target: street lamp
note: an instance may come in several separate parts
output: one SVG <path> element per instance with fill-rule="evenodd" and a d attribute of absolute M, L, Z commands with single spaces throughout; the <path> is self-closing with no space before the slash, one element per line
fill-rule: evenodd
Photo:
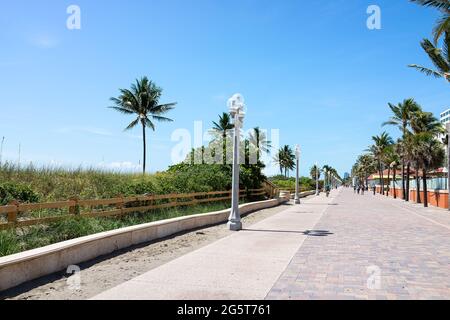
<path fill-rule="evenodd" d="M 319 194 L 319 183 L 318 178 L 319 180 L 318 174 L 318 170 L 319 172 L 317 163 L 316 161 L 315 165 L 316 173 L 315 171 L 316 175 L 315 173 L 316 179 L 316 196 L 320 195 Z"/>
<path fill-rule="evenodd" d="M 244 101 L 243 97 L 239 94 L 234 94 L 228 101 L 229 112 L 234 121 L 233 146 L 233 156 L 232 179 L 232 198 L 231 211 L 228 224 L 229 230 L 237 231 L 242 229 L 242 225 L 240 217 L 239 208 L 239 176 L 240 164 L 239 155 L 240 133 L 240 129 L 242 125 L 245 113 L 244 112 Z"/>
<path fill-rule="evenodd" d="M 300 150 L 300 146 L 298 145 L 297 144 L 295 152 L 296 158 L 296 181 L 295 192 L 295 196 L 294 203 L 296 204 L 300 204 L 299 191 L 299 168 Z"/>

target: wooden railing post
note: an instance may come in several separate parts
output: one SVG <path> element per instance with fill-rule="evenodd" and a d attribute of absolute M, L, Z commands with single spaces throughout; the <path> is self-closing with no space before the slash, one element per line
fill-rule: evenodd
<path fill-rule="evenodd" d="M 14 206 L 15 206 L 15 210 L 11 212 L 8 213 L 8 223 L 16 224 L 17 222 L 17 217 L 19 210 L 19 202 L 16 200 L 14 200 L 10 202 L 9 205 Z"/>
<path fill-rule="evenodd" d="M 119 209 L 121 211 L 120 215 L 123 215 L 123 211 L 125 203 L 124 202 L 124 198 L 123 194 L 119 194 L 118 196 L 117 194 L 117 198 L 120 198 L 121 200 L 120 202 L 116 204 L 116 209 Z"/>
<path fill-rule="evenodd" d="M 74 215 L 79 215 L 80 213 L 80 206 L 78 204 L 79 198 L 77 197 L 73 197 L 68 200 L 76 202 L 75 203 L 75 204 L 70 206 L 69 209 L 69 214 Z"/>

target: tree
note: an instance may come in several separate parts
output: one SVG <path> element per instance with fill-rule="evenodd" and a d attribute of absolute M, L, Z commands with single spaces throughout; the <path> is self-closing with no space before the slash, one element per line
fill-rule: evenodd
<path fill-rule="evenodd" d="M 146 77 L 144 77 L 136 80 L 136 83 L 131 85 L 131 89 L 119 89 L 120 94 L 117 98 L 115 97 L 109 98 L 115 105 L 110 107 L 110 108 L 127 115 L 135 115 L 138 117 L 130 123 L 125 129 L 126 130 L 132 129 L 140 123 L 142 126 L 143 148 L 143 172 L 145 175 L 146 167 L 146 128 L 148 127 L 155 131 L 155 124 L 151 121 L 170 122 L 174 120 L 163 116 L 166 113 L 174 108 L 177 103 L 159 104 L 162 93 L 162 89 Z"/>
<path fill-rule="evenodd" d="M 434 40 L 435 45 L 445 32 L 450 32 L 450 0 L 411 0 L 411 1 L 419 4 L 425 6 L 437 8 L 439 10 L 443 13 L 443 16 L 439 18 L 433 30 Z"/>
<path fill-rule="evenodd" d="M 311 178 L 315 181 L 319 179 L 321 174 L 321 170 L 320 169 L 317 165 L 313 165 L 310 170 L 310 174 Z"/>
<path fill-rule="evenodd" d="M 384 183 L 383 170 L 384 170 L 383 166 L 385 162 L 385 158 L 387 150 L 393 143 L 393 141 L 389 134 L 384 131 L 381 135 L 377 136 L 373 136 L 372 139 L 374 143 L 368 150 L 372 153 L 374 157 L 377 161 L 379 173 L 380 174 L 381 192 L 384 196 Z"/>
<path fill-rule="evenodd" d="M 374 172 L 377 171 L 376 166 L 377 168 L 376 161 L 374 158 L 371 154 L 364 154 L 359 156 L 357 160 L 352 169 L 352 176 L 357 178 L 359 185 L 364 185 L 368 186 L 368 175 Z"/>
<path fill-rule="evenodd" d="M 449 49 L 450 45 L 450 32 L 446 32 L 444 38 L 443 48 L 442 50 L 438 48 L 428 39 L 424 39 L 421 43 L 423 49 L 429 57 L 436 68 L 437 69 L 433 69 L 414 64 L 409 65 L 409 67 L 414 68 L 423 73 L 429 76 L 433 76 L 436 78 L 443 78 L 449 82 L 450 82 L 450 53 Z"/>
<path fill-rule="evenodd" d="M 399 160 L 399 156 L 396 151 L 396 147 L 393 143 L 386 148 L 384 156 L 384 160 L 385 164 L 388 168 L 387 185 L 388 190 L 387 188 L 386 196 L 389 196 L 391 180 L 390 179 L 391 168 L 393 170 L 394 192 L 395 193 L 396 166 L 398 165 Z"/>
<path fill-rule="evenodd" d="M 266 134 L 262 131 L 261 131 L 259 127 L 255 127 L 252 132 L 249 133 L 249 142 L 256 148 L 257 156 L 257 162 L 261 161 L 260 160 L 260 157 L 263 152 L 266 153 L 270 153 L 271 143 L 271 141 L 267 140 Z"/>
<path fill-rule="evenodd" d="M 398 127 L 402 133 L 402 140 L 403 142 L 408 132 L 408 127 L 410 124 L 413 117 L 414 113 L 420 110 L 420 106 L 416 103 L 414 99 L 410 98 L 405 100 L 397 105 L 389 103 L 388 105 L 391 110 L 393 115 L 391 116 L 389 120 L 383 123 L 383 126 L 388 125 L 392 125 Z M 402 190 L 404 197 L 404 199 L 408 201 L 408 195 L 406 191 L 405 178 L 405 150 L 406 149 L 402 148 L 401 161 L 402 159 Z M 409 185 L 409 173 L 408 175 L 408 180 L 407 184 Z M 407 168 L 408 173 L 409 171 L 409 164 Z"/>
<path fill-rule="evenodd" d="M 422 146 L 423 141 L 422 136 L 424 135 L 428 135 L 431 137 L 435 137 L 439 134 L 443 134 L 445 132 L 444 128 L 442 124 L 433 114 L 428 112 L 419 111 L 414 114 L 411 122 L 412 134 L 409 135 L 409 139 L 411 146 L 411 160 L 415 163 L 416 177 L 416 183 L 417 203 L 421 203 L 420 194 L 420 186 L 419 171 L 423 163 L 423 144 Z"/>
<path fill-rule="evenodd" d="M 428 207 L 427 180 L 427 176 L 428 170 L 437 168 L 443 165 L 445 157 L 445 151 L 442 143 L 437 140 L 432 134 L 428 133 L 421 133 L 416 135 L 415 134 L 415 138 L 417 146 L 417 154 L 419 155 L 418 159 L 422 167 L 422 177 L 424 193 L 424 207 Z"/>
<path fill-rule="evenodd" d="M 227 137 L 229 136 L 230 130 L 234 129 L 234 124 L 232 124 L 231 119 L 229 114 L 223 111 L 222 115 L 219 115 L 219 121 L 218 123 L 214 121 L 213 122 L 213 126 L 212 130 L 220 135 L 222 140 L 223 164 L 227 164 Z"/>
<path fill-rule="evenodd" d="M 286 145 L 279 149 L 273 160 L 278 164 L 280 169 L 280 173 L 283 174 L 283 170 L 284 170 L 284 174 L 286 178 L 288 175 L 288 171 L 294 169 L 296 165 L 295 164 L 295 156 L 293 151 L 291 147 L 287 145 Z"/>

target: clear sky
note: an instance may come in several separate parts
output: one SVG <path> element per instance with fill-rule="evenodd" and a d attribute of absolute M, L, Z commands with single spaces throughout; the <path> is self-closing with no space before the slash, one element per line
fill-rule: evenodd
<path fill-rule="evenodd" d="M 109 98 L 118 94 L 118 88 L 127 88 L 136 78 L 147 75 L 164 89 L 161 102 L 178 102 L 177 109 L 168 114 L 175 122 L 157 124 L 157 132 L 149 132 L 149 171 L 164 170 L 171 162 L 171 151 L 176 143 L 171 141 L 171 133 L 180 127 L 193 131 L 194 121 L 203 121 L 206 130 L 225 109 L 227 98 L 238 91 L 245 96 L 247 107 L 246 128 L 257 126 L 267 129 L 280 129 L 280 144 L 302 145 L 302 174 L 316 161 L 333 166 L 341 172 L 349 171 L 357 155 L 369 145 L 371 135 L 382 133 L 381 123 L 389 117 L 388 102 L 395 103 L 412 96 L 427 110 L 437 114 L 449 106 L 450 95 L 448 83 L 425 76 L 407 67 L 411 62 L 431 66 L 419 43 L 423 37 L 429 37 L 438 12 L 418 6 L 406 0 L 318 0 L 314 1 L 286 0 L 279 1 L 253 0 L 138 0 L 4 1 L 0 5 L 0 137 L 5 136 L 3 158 L 17 162 L 19 143 L 21 147 L 21 163 L 76 165 L 137 166 L 141 158 L 142 150 L 139 129 L 123 133 L 124 128 L 132 119 L 108 109 Z M 382 30 L 370 30 L 366 27 L 367 7 L 373 3 L 381 7 Z M 76 3 L 81 9 L 81 30 L 66 29 L 67 7 Z"/>

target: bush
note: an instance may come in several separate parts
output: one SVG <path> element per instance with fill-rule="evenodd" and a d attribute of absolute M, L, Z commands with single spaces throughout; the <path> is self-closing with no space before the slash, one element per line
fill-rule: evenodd
<path fill-rule="evenodd" d="M 5 205 L 12 201 L 12 200 L 16 200 L 20 202 L 38 202 L 39 198 L 37 194 L 27 185 L 16 183 L 11 182 L 8 182 L 0 184 L 0 205 Z"/>

